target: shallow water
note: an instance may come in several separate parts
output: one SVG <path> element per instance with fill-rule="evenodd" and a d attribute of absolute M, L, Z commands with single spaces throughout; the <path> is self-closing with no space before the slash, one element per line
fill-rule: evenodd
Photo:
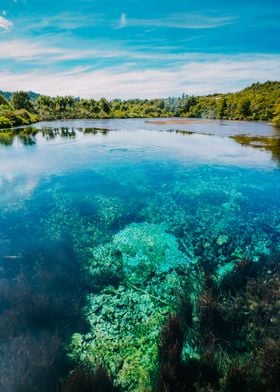
<path fill-rule="evenodd" d="M 229 136 L 239 134 L 265 136 L 279 136 L 280 132 L 279 128 L 272 127 L 267 122 L 253 121 L 249 122 L 245 121 L 213 120 L 195 119 L 184 119 L 172 118 L 168 119 L 162 118 L 157 119 L 153 118 L 148 119 L 110 119 L 88 120 L 67 120 L 54 122 L 56 127 L 72 127 L 77 128 L 81 127 L 88 128 L 101 128 L 109 130 L 126 130 L 173 131 L 182 131 L 199 133 L 208 135 L 225 136 Z M 36 128 L 52 127 L 54 123 L 45 121 L 36 125 Z"/>
<path fill-rule="evenodd" d="M 108 316 L 106 304 L 110 302 L 111 312 L 119 305 L 119 287 L 123 287 L 124 292 L 135 297 L 135 307 L 127 306 L 127 313 L 146 312 L 151 306 L 150 319 L 154 318 L 153 328 L 157 331 L 169 310 L 176 307 L 176 298 L 170 291 L 170 286 L 179 284 L 174 276 L 178 264 L 169 266 L 168 262 L 176 259 L 180 265 L 210 264 L 214 275 L 218 279 L 240 259 L 249 258 L 257 263 L 263 257 L 280 250 L 280 173 L 277 161 L 268 150 L 243 146 L 227 136 L 239 134 L 278 136 L 277 130 L 264 123 L 255 123 L 220 121 L 195 122 L 186 124 L 156 124 L 142 120 L 120 120 L 76 121 L 38 123 L 33 133 L 29 130 L 27 135 L 13 137 L 11 143 L 0 144 L 0 274 L 3 293 L 1 307 L 10 312 L 18 305 L 7 300 L 6 287 L 15 287 L 20 293 L 23 285 L 27 296 L 42 295 L 62 301 L 65 307 L 90 293 L 88 298 L 78 303 L 81 309 L 85 305 L 91 314 L 88 321 L 91 326 L 87 342 L 94 348 L 95 330 L 99 331 L 98 339 L 105 339 L 97 355 L 103 356 L 105 365 L 116 372 L 110 362 L 119 363 L 119 357 L 129 355 L 116 346 L 115 355 L 107 356 L 109 335 L 117 340 L 126 336 L 123 330 L 111 330 L 123 314 Z M 2 365 L 2 387 L 12 391 L 26 373 L 20 366 L 15 378 L 8 369 L 18 345 L 25 345 L 26 335 L 34 337 L 34 325 L 20 328 L 8 336 L 9 344 L 2 338 L 1 358 L 6 365 Z M 63 346 L 68 345 L 73 333 L 76 339 L 84 339 L 79 320 L 83 316 L 76 315 L 76 320 L 66 321 L 69 328 L 66 334 L 60 333 Z M 54 335 L 53 328 L 42 325 L 36 331 L 34 353 L 38 344 Z M 142 283 L 151 298 L 162 296 L 168 305 L 154 304 L 139 295 L 139 291 L 127 292 L 135 286 L 143 291 Z M 115 251 L 122 254 L 124 272 L 119 278 L 113 259 L 108 260 Z M 77 342 L 71 355 L 77 363 L 89 355 L 90 350 L 83 354 Z M 97 321 L 94 311 L 97 301 L 111 321 Z M 118 381 L 129 389 L 130 375 L 121 371 Z M 35 355 L 32 351 L 28 358 L 22 357 L 30 371 L 34 365 L 32 359 Z M 163 265 L 157 252 L 165 253 L 172 252 Z M 105 300 L 104 291 L 113 285 L 116 291 Z M 127 323 L 144 322 L 140 314 L 137 322 L 128 316 Z M 171 129 L 194 132 L 195 133 L 166 132 Z M 88 270 L 89 260 L 93 260 L 94 272 Z M 100 275 L 96 274 L 96 267 L 105 277 L 100 283 Z M 137 362 L 137 351 L 128 354 Z M 37 335 L 46 330 L 47 338 Z M 164 276 L 171 280 L 160 284 Z M 138 345 L 131 334 L 131 344 Z M 135 369 L 135 378 L 142 374 Z M 12 319 L 15 324 L 24 321 Z M 55 328 L 63 330 L 62 323 Z M 146 308 L 140 309 L 143 300 Z M 167 307 L 162 314 L 160 309 Z"/>

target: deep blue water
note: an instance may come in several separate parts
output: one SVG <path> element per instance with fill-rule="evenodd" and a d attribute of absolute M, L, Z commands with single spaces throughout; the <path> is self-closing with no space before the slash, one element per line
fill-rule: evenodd
<path fill-rule="evenodd" d="M 242 146 L 228 136 L 238 134 L 277 136 L 277 130 L 264 123 L 228 122 L 200 122 L 181 125 L 152 124 L 143 120 L 76 121 L 41 123 L 35 128 L 43 131 L 25 137 L 17 136 L 11 142 L 0 145 L 0 280 L 2 298 L 1 307 L 7 320 L 1 319 L 0 327 L 2 385 L 10 392 L 29 370 L 34 378 L 33 383 L 37 383 L 34 361 L 38 361 L 34 352 L 55 335 L 54 330 L 59 330 L 63 348 L 74 332 L 82 331 L 79 312 L 85 304 L 84 294 L 92 290 L 84 280 L 83 269 L 95 248 L 111 242 L 118 233 L 131 233 L 124 230 L 132 225 L 158 225 L 146 227 L 161 227 L 177 241 L 180 250 L 194 263 L 211 264 L 213 273 L 219 277 L 227 266 L 246 256 L 258 262 L 262 256 L 280 250 L 280 176 L 279 163 L 268 150 Z M 23 291 L 25 296 L 25 307 L 29 295 L 37 299 L 48 298 L 55 307 L 62 301 L 67 312 L 74 302 L 78 313 L 68 320 L 64 314 L 61 323 L 54 314 L 54 326 L 35 325 L 31 333 L 25 315 L 19 314 L 10 320 L 9 314 L 18 307 L 19 295 Z M 31 354 L 22 354 L 15 378 L 11 371 L 19 347 L 31 347 Z M 172 129 L 195 132 L 191 134 L 168 132 Z M 16 326 L 6 336 L 7 323 Z M 46 353 L 47 361 L 52 354 Z"/>

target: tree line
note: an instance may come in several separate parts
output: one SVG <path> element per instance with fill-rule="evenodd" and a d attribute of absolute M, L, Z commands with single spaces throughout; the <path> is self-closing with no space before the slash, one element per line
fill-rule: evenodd
<path fill-rule="evenodd" d="M 280 82 L 268 81 L 264 83 L 255 83 L 237 93 L 217 94 L 202 96 L 192 96 L 184 94 L 180 97 L 171 97 L 164 99 L 135 99 L 123 100 L 117 99 L 109 100 L 102 98 L 98 100 L 92 99 L 77 98 L 72 96 L 62 96 L 52 97 L 28 92 L 20 91 L 13 93 L 3 93 L 0 97 L 0 128 L 5 128 L 29 124 L 33 122 L 44 120 L 69 119 L 95 119 L 118 118 L 178 117 L 214 119 L 270 121 L 273 125 L 280 126 Z"/>

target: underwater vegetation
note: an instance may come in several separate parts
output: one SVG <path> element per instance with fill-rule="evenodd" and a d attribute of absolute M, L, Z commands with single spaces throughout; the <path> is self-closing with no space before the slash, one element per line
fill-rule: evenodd
<path fill-rule="evenodd" d="M 32 254 L 28 252 L 14 259 L 1 259 L 0 299 L 0 389 L 4 392 L 19 392 L 56 391 L 60 383 L 61 377 L 66 377 L 68 372 L 71 368 L 65 350 L 65 342 L 73 332 L 73 328 L 83 328 L 84 321 L 80 316 L 82 304 L 83 286 L 78 277 L 73 278 L 73 270 L 77 271 L 76 261 L 65 244 L 60 243 L 60 247 L 54 245 L 52 250 L 44 248 L 37 244 L 40 249 L 33 248 Z"/>
<path fill-rule="evenodd" d="M 127 293 L 124 287 L 117 289 L 120 297 L 116 298 L 116 289 L 103 290 L 103 296 L 94 294 L 89 299 L 89 305 L 86 309 L 94 313 L 87 316 L 91 319 L 92 332 L 85 335 L 76 334 L 72 336 L 71 349 L 81 362 L 91 369 L 99 362 L 114 374 L 114 381 L 125 391 L 129 390 L 187 391 L 235 391 L 239 388 L 243 391 L 279 391 L 280 342 L 279 337 L 280 293 L 279 255 L 274 258 L 268 258 L 257 263 L 242 259 L 227 276 L 218 282 L 205 274 L 201 293 L 196 304 L 190 307 L 190 300 L 175 302 L 168 308 L 161 304 L 162 318 L 157 318 L 155 304 L 151 310 L 141 294 L 131 291 Z M 141 301 L 136 307 L 136 293 Z M 186 281 L 184 294 L 188 293 Z M 142 312 L 142 319 L 136 316 Z M 122 326 L 117 324 L 123 321 Z"/>
<path fill-rule="evenodd" d="M 270 347 L 272 356 L 277 358 L 279 337 L 278 321 L 279 317 L 279 256 L 275 255 L 274 263 L 264 254 L 254 259 L 236 259 L 222 274 L 204 269 L 202 257 L 200 267 L 179 250 L 179 243 L 174 236 L 166 232 L 163 225 L 141 223 L 130 225 L 115 235 L 111 243 L 94 248 L 86 268 L 87 278 L 97 284 L 92 294 L 88 295 L 88 305 L 84 309 L 91 331 L 84 335 L 77 333 L 73 335 L 70 349 L 72 358 L 87 364 L 90 368 L 99 364 L 110 370 L 117 384 L 127 391 L 145 391 L 157 389 L 167 391 L 200 391 L 204 390 L 229 391 L 236 387 L 234 383 L 239 377 L 249 391 L 261 390 L 276 391 L 279 361 L 275 359 L 275 372 L 265 370 L 266 347 Z M 219 236 L 215 246 L 226 245 L 227 238 Z M 106 286 L 100 276 L 108 276 L 111 269 L 114 281 L 107 280 Z M 233 376 L 233 371 L 240 372 L 240 377 Z M 246 368 L 251 370 L 248 374 L 244 374 Z"/>
<path fill-rule="evenodd" d="M 130 390 L 150 389 L 150 377 L 157 365 L 157 338 L 160 330 L 169 312 L 176 309 L 176 298 L 184 288 L 189 261 L 185 254 L 179 250 L 176 238 L 172 235 L 166 232 L 164 226 L 143 222 L 137 224 L 133 223 L 114 235 L 111 243 L 94 248 L 86 269 L 87 278 L 91 281 L 94 292 L 88 295 L 88 305 L 85 310 L 91 331 L 84 335 L 74 334 L 71 343 L 72 357 L 92 365 L 99 362 L 105 367 L 110 369 L 111 373 L 117 378 L 118 384 Z"/>
<path fill-rule="evenodd" d="M 110 376 L 104 368 L 100 367 L 93 372 L 89 371 L 88 369 L 82 368 L 77 368 L 71 371 L 68 377 L 59 390 L 62 392 L 99 392 L 119 392 L 119 388 L 115 386 Z"/>
<path fill-rule="evenodd" d="M 279 391 L 279 313 L 279 254 L 277 259 L 264 261 L 264 266 L 258 265 L 254 267 L 254 272 L 246 267 L 253 262 L 242 261 L 232 274 L 233 282 L 229 283 L 229 277 L 218 285 L 208 280 L 199 300 L 199 314 L 198 329 L 191 334 L 197 339 L 200 354 L 195 358 L 182 358 L 183 348 L 184 331 L 182 322 L 178 316 L 172 316 L 163 329 L 159 347 L 159 359 L 160 363 L 159 380 L 159 390 L 172 391 L 238 391 Z M 248 273 L 244 281 L 244 267 Z"/>

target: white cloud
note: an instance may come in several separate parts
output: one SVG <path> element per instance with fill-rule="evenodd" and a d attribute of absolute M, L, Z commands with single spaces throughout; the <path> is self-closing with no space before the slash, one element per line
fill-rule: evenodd
<path fill-rule="evenodd" d="M 10 28 L 11 26 L 12 28 L 13 23 L 7 19 L 1 16 L 0 17 L 0 28 L 4 29 L 5 30 L 9 30 Z"/>
<path fill-rule="evenodd" d="M 124 13 L 124 24 L 120 23 L 121 27 L 147 26 L 156 27 L 179 28 L 180 29 L 207 29 L 219 27 L 227 25 L 235 22 L 237 18 L 233 16 L 226 16 L 204 15 L 196 13 L 188 13 L 184 14 L 172 14 L 168 16 L 163 18 L 145 19 L 136 18 L 132 19 L 127 18 Z M 122 16 L 121 21 L 122 23 Z"/>
<path fill-rule="evenodd" d="M 0 41 L 0 59 L 32 62 L 35 61 L 45 63 L 49 63 L 68 60 L 106 59 L 117 58 L 150 58 L 150 54 L 139 53 L 122 49 L 112 49 L 110 44 L 100 45 L 93 41 L 91 43 L 87 49 L 79 49 L 47 45 L 43 40 L 36 40 L 38 41 L 23 39 L 15 39 L 17 40 Z"/>
<path fill-rule="evenodd" d="M 122 13 L 120 17 L 119 27 L 122 28 L 126 26 L 127 24 L 127 18 L 125 13 Z"/>
<path fill-rule="evenodd" d="M 99 98 L 103 96 L 110 98 L 127 98 L 138 97 L 142 98 L 165 97 L 172 95 L 179 95 L 183 92 L 190 94 L 207 94 L 218 92 L 236 91 L 253 82 L 279 79 L 280 55 L 228 56 L 217 55 L 208 61 L 206 56 L 204 61 L 195 60 L 195 55 L 192 60 L 181 65 L 162 69 L 140 69 L 136 70 L 127 65 L 91 71 L 87 68 L 74 68 L 66 72 L 49 71 L 41 70 L 16 73 L 6 71 L 0 73 L 0 89 L 13 91 L 18 89 L 29 90 L 50 95 L 70 95 Z"/>
<path fill-rule="evenodd" d="M 111 19 L 107 19 L 105 14 L 82 14 L 78 12 L 75 13 L 66 11 L 52 16 L 47 16 L 38 18 L 30 17 L 21 18 L 20 21 L 25 30 L 43 29 L 52 28 L 67 30 L 71 30 L 87 26 L 98 25 L 106 25 L 112 28 L 116 28 L 133 27 L 137 26 L 142 27 L 160 27 L 186 29 L 209 29 L 223 26 L 234 23 L 237 19 L 237 17 L 230 15 L 222 15 L 215 13 L 202 14 L 195 12 L 170 14 L 166 16 L 153 18 L 128 18 L 126 13 L 121 13 L 120 17 L 117 22 Z"/>
<path fill-rule="evenodd" d="M 38 42 L 34 42 L 34 40 L 30 41 L 26 40 L 18 40 L 14 40 L 4 41 L 0 42 L 0 59 L 25 60 L 36 60 L 44 57 L 44 52 L 46 56 L 55 55 L 61 55 L 61 51 L 59 49 L 45 46 Z"/>
<path fill-rule="evenodd" d="M 44 64 L 68 60 L 111 59 L 128 59 L 137 60 L 141 59 L 154 60 L 179 60 L 188 59 L 193 55 L 189 54 L 174 54 L 160 53 L 152 50 L 146 51 L 146 47 L 144 51 L 136 51 L 122 48 L 121 44 L 114 45 L 119 48 L 112 49 L 112 45 L 107 43 L 103 44 L 93 41 L 89 44 L 87 49 L 75 49 L 73 46 L 69 48 L 65 47 L 60 47 L 48 45 L 43 40 L 39 40 L 15 39 L 17 40 L 0 41 L 0 59 L 7 60 L 12 60 L 28 62 L 40 62 Z M 162 48 L 167 50 L 170 48 Z"/>
<path fill-rule="evenodd" d="M 133 61 L 139 64 L 139 60 L 149 60 L 149 66 L 153 60 L 154 64 L 164 61 L 165 66 L 169 63 L 180 65 L 190 61 L 199 62 L 218 61 L 221 55 L 223 59 L 239 58 L 237 55 L 228 57 L 224 55 L 205 53 L 170 53 L 172 47 L 166 46 L 156 46 L 142 47 L 138 46 L 138 50 L 123 47 L 121 42 L 115 44 L 113 50 L 111 43 L 94 41 L 89 42 L 87 48 L 78 48 L 78 43 L 70 47 L 59 47 L 51 45 L 52 40 L 48 35 L 48 45 L 44 39 L 36 40 L 19 39 L 0 41 L 0 60 L 12 60 L 18 62 L 25 62 L 34 66 L 34 63 L 45 65 L 48 64 L 61 64 L 64 68 L 70 65 L 65 65 L 65 61 L 72 60 L 87 61 L 87 65 L 90 60 L 94 65 L 93 60 L 101 60 L 114 59 L 122 63 L 125 61 Z M 270 59 L 269 54 L 262 58 Z M 53 41 L 58 39 L 56 34 Z M 246 56 L 240 56 L 243 60 Z M 257 56 L 253 54 L 253 59 Z M 247 56 L 249 60 L 251 56 Z"/>
<path fill-rule="evenodd" d="M 39 29 L 47 29 L 51 28 L 65 30 L 72 30 L 84 27 L 89 26 L 100 24 L 104 21 L 102 16 L 98 14 L 82 14 L 78 12 L 74 13 L 65 11 L 51 16 L 37 17 L 29 17 L 21 18 L 21 25 L 23 25 L 25 30 L 29 30 L 30 31 Z"/>

